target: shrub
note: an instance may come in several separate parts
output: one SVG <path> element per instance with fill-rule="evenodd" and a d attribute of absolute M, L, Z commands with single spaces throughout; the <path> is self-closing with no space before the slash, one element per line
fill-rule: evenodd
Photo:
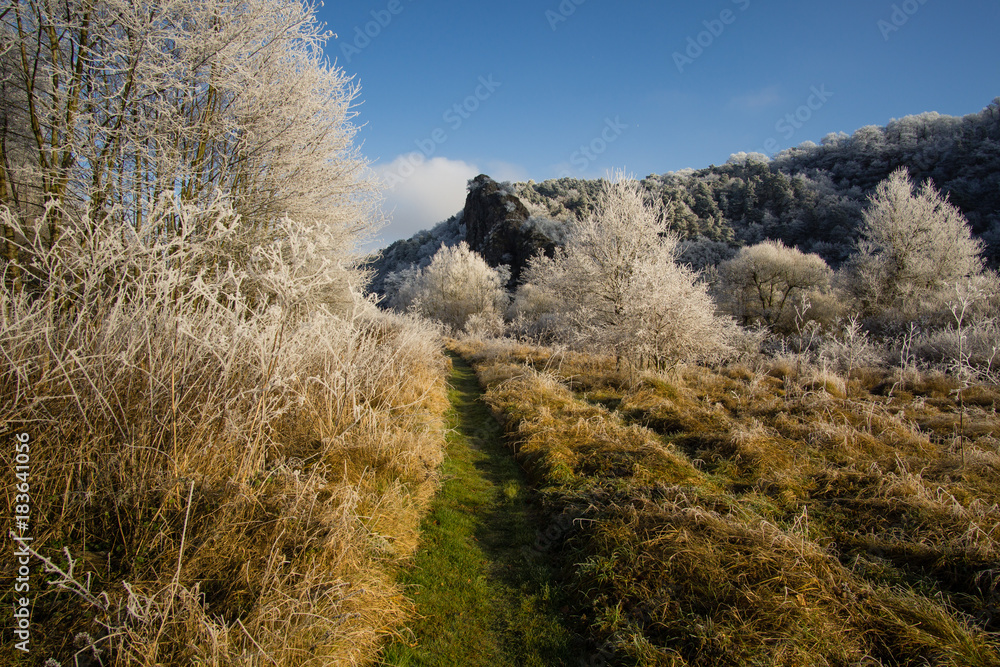
<path fill-rule="evenodd" d="M 537 257 L 527 266 L 515 303 L 538 319 L 558 320 L 560 325 L 553 327 L 573 342 L 589 348 L 601 348 L 638 364 L 666 365 L 687 359 L 704 359 L 728 353 L 735 326 L 728 318 L 716 317 L 714 306 L 696 272 L 677 262 L 678 237 L 665 231 L 661 201 L 645 202 L 642 188 L 637 181 L 621 178 L 613 182 L 604 181 L 595 213 L 572 227 L 564 250 L 558 250 L 553 258 Z"/>
<path fill-rule="evenodd" d="M 405 616 L 390 568 L 415 548 L 419 520 L 434 489 L 434 472 L 443 455 L 439 416 L 444 407 L 444 362 L 433 332 L 415 320 L 382 314 L 355 295 L 352 309 L 343 309 L 343 268 L 326 261 L 322 230 L 285 220 L 280 241 L 253 249 L 244 267 L 235 266 L 223 251 L 239 234 L 239 217 L 221 199 L 205 210 L 159 201 L 148 224 L 155 230 L 165 216 L 174 216 L 189 233 L 171 237 L 123 233 L 120 219 L 97 221 L 63 212 L 63 232 L 51 248 L 44 239 L 20 250 L 35 260 L 19 268 L 38 279 L 23 289 L 0 285 L 1 422 L 31 438 L 32 547 L 50 572 L 34 561 L 32 652 L 72 664 L 73 647 L 63 639 L 86 632 L 110 664 L 300 664 L 304 652 L 330 663 L 357 663 L 372 658 L 385 631 Z M 3 208 L 0 217 L 24 239 L 36 238 Z M 6 496 L 2 511 L 13 515 L 13 496 Z M 10 448 L 4 448 L 3 465 L 12 465 Z M 70 591 L 42 584 L 60 580 Z"/>
<path fill-rule="evenodd" d="M 950 286 L 983 273 L 983 263 L 980 255 L 984 244 L 971 236 L 970 226 L 959 210 L 928 181 L 916 191 L 905 169 L 899 168 L 877 187 L 864 214 L 858 253 L 849 261 L 847 286 L 860 305 L 864 314 L 879 315 L 890 320 L 903 321 L 942 311 Z"/>
<path fill-rule="evenodd" d="M 786 247 L 781 241 L 765 241 L 755 245 L 742 248 L 734 258 L 724 262 L 719 267 L 720 282 L 717 291 L 722 308 L 746 324 L 759 320 L 773 329 L 789 332 L 794 329 L 794 315 L 793 308 L 796 298 L 824 294 L 829 288 L 832 272 L 819 255 L 802 253 L 799 249 Z"/>
<path fill-rule="evenodd" d="M 397 310 L 412 310 L 446 325 L 453 331 L 461 331 L 473 315 L 498 319 L 507 307 L 508 297 L 504 287 L 509 279 L 509 269 L 503 267 L 496 269 L 491 267 L 463 241 L 458 246 L 450 247 L 442 245 L 427 267 L 421 269 L 412 267 L 392 275 L 386 280 L 387 286 L 394 291 L 389 302 Z"/>

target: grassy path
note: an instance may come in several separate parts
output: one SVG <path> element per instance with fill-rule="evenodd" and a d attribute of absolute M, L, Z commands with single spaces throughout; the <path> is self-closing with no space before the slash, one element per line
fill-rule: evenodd
<path fill-rule="evenodd" d="M 535 541 L 540 520 L 535 519 L 523 473 L 503 446 L 501 429 L 479 397 L 482 393 L 472 369 L 458 357 L 453 355 L 454 370 L 451 377 L 448 445 L 444 467 L 445 482 L 423 526 L 423 544 L 403 582 L 416 603 L 418 616 L 410 625 L 414 635 L 410 642 L 398 642 L 386 648 L 382 664 L 397 666 L 576 665 L 583 653 L 582 645 L 563 625 L 564 600 L 548 565 L 524 554 Z"/>

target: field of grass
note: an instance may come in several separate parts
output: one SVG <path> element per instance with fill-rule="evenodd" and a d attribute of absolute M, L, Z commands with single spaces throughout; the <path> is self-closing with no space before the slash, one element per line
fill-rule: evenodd
<path fill-rule="evenodd" d="M 31 654 L 4 650 L 0 665 L 363 665 L 505 664 L 764 665 L 1000 665 L 1000 481 L 995 386 L 961 387 L 942 373 L 854 368 L 848 376 L 794 357 L 762 358 L 721 368 L 686 366 L 664 373 L 624 372 L 610 359 L 502 341 L 454 343 L 476 373 L 456 361 L 450 394 L 438 328 L 413 317 L 381 313 L 365 302 L 337 308 L 274 307 L 244 290 L 252 278 L 216 269 L 181 278 L 157 248 L 127 248 L 104 263 L 71 265 L 40 294 L 0 290 L 2 464 L 15 471 L 15 437 L 30 442 L 29 492 L 9 484 L 0 512 L 12 517 L 30 495 L 30 569 Z M 275 283 L 308 292 L 311 278 L 280 275 Z M 120 294 L 107 286 L 119 274 L 135 277 Z M 9 580 L 0 604 L 16 608 Z"/>
<path fill-rule="evenodd" d="M 613 360 L 506 342 L 466 341 L 458 349 L 473 364 L 513 448 L 553 518 L 562 517 L 545 541 L 547 551 L 567 565 L 574 622 L 602 647 L 607 664 L 664 665 L 936 665 L 975 666 L 1000 665 L 1000 465 L 996 386 L 965 388 L 959 403 L 956 384 L 941 374 L 854 369 L 849 378 L 795 360 L 759 360 L 722 368 L 684 367 L 668 373 L 625 374 L 616 369 Z"/>

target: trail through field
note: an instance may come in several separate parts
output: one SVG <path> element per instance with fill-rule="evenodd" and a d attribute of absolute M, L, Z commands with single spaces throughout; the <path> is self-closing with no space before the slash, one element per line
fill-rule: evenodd
<path fill-rule="evenodd" d="M 382 664 L 395 666 L 480 665 L 571 665 L 586 656 L 583 644 L 565 625 L 564 611 L 568 611 L 552 566 L 530 551 L 543 520 L 537 516 L 524 475 L 503 443 L 501 428 L 481 399 L 482 393 L 472 368 L 455 354 L 449 392 L 448 436 L 443 485 L 422 528 L 422 545 L 409 572 L 403 577 L 406 593 L 416 604 L 417 616 L 409 625 L 406 641 L 397 641 L 385 650 Z"/>

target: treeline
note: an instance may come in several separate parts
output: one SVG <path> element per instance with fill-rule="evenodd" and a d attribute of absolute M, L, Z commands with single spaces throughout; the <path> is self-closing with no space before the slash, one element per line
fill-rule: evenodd
<path fill-rule="evenodd" d="M 550 256 L 540 252 L 526 263 L 515 291 L 508 291 L 509 267 L 492 267 L 464 241 L 453 247 L 442 245 L 426 266 L 412 265 L 385 277 L 388 305 L 398 310 L 416 312 L 470 335 L 499 335 L 567 345 L 586 351 L 608 354 L 636 368 L 662 368 L 685 362 L 713 362 L 772 347 L 816 352 L 849 338 L 858 350 L 877 338 L 889 349 L 905 344 L 907 357 L 918 355 L 923 362 L 945 362 L 958 373 L 996 381 L 1000 350 L 996 343 L 1000 296 L 996 271 L 988 270 L 982 256 L 984 242 L 974 237 L 967 219 L 928 180 L 918 187 L 902 167 L 880 183 L 865 204 L 857 239 L 848 258 L 835 272 L 822 257 L 771 239 L 745 246 L 702 272 L 685 263 L 680 236 L 667 226 L 671 208 L 636 181 L 619 175 L 612 181 L 601 181 L 594 209 L 585 219 L 569 221 L 567 238 Z"/>
<path fill-rule="evenodd" d="M 918 185 L 930 180 L 963 213 L 976 237 L 984 242 L 982 256 L 988 266 L 1000 266 L 1000 97 L 980 112 L 957 118 L 929 112 L 892 121 L 884 127 L 866 126 L 851 134 L 829 133 L 819 146 L 810 141 L 770 158 L 758 153 L 735 153 L 725 165 L 648 176 L 640 181 L 650 199 L 661 200 L 669 229 L 680 236 L 680 260 L 698 270 L 711 267 L 733 257 L 739 248 L 771 239 L 821 257 L 836 269 L 854 253 L 867 198 L 894 171 L 903 166 Z M 529 226 L 559 246 L 565 242 L 569 225 L 594 213 L 602 181 L 564 178 L 540 182 L 500 184 L 518 197 L 530 211 Z M 369 263 L 375 272 L 374 291 L 384 294 L 383 277 L 411 265 L 426 266 L 442 243 L 451 247 L 466 239 L 461 212 L 431 229 L 392 244 Z"/>
<path fill-rule="evenodd" d="M 819 145 L 809 142 L 780 153 L 770 160 L 762 154 L 735 153 L 725 165 L 649 176 L 641 181 L 651 196 L 663 200 L 670 228 L 686 242 L 700 242 L 703 247 L 688 251 L 696 264 L 720 261 L 725 251 L 711 242 L 743 247 L 770 238 L 821 256 L 836 267 L 851 255 L 860 227 L 865 200 L 883 180 L 900 167 L 905 167 L 917 184 L 930 180 L 964 213 L 975 235 L 985 240 L 984 258 L 994 267 L 1000 260 L 1000 97 L 981 112 L 958 118 L 928 112 L 892 121 L 884 127 L 866 126 L 849 136 L 843 133 L 828 134 Z M 556 219 L 581 218 L 592 212 L 599 184 L 594 181 L 562 179 L 515 185 L 519 197 Z"/>
<path fill-rule="evenodd" d="M 496 186 L 524 203 L 524 213 L 498 213 L 493 234 L 466 234 L 469 207 L 483 207 L 471 185 L 465 212 L 410 240 L 395 243 L 375 265 L 388 306 L 424 313 L 458 331 L 499 333 L 614 353 L 617 357 L 659 366 L 683 360 L 720 358 L 746 345 L 791 345 L 801 352 L 849 334 L 855 341 L 870 336 L 893 350 L 902 345 L 928 363 L 945 362 L 995 379 L 1000 362 L 995 338 L 1000 301 L 994 267 L 1000 239 L 998 138 L 1000 134 L 1000 98 L 980 113 L 958 119 L 929 114 L 894 121 L 884 128 L 863 128 L 852 136 L 830 135 L 821 146 L 805 145 L 768 160 L 764 155 L 737 154 L 722 166 L 616 182 L 567 179 Z M 548 240 L 520 266 L 493 266 L 470 238 L 505 236 Z M 440 304 L 474 287 L 492 294 L 440 316 Z M 440 246 L 460 249 L 462 271 L 444 266 Z M 746 342 L 755 330 L 779 337 L 770 342 Z M 501 278 L 519 275 L 513 288 Z M 726 316 L 742 326 L 728 329 Z"/>

